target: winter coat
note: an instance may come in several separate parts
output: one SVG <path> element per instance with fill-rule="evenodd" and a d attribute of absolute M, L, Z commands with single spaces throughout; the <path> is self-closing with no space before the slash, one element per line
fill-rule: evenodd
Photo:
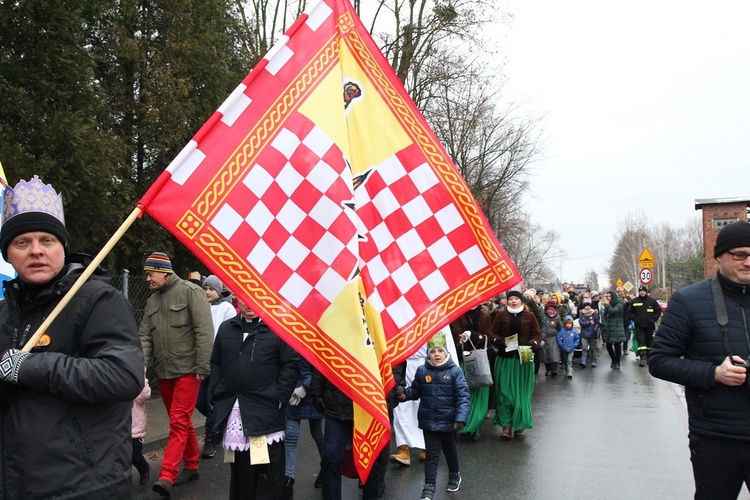
<path fill-rule="evenodd" d="M 685 393 L 688 410 L 690 433 L 736 440 L 750 441 L 750 390 L 747 384 L 731 387 L 715 382 L 715 371 L 728 355 L 724 343 L 724 337 L 717 321 L 710 280 L 705 280 L 680 290 L 673 295 L 654 338 L 648 361 L 649 371 L 653 376 L 685 386 Z M 728 328 L 728 338 L 732 354 L 747 360 L 750 356 L 743 321 L 743 308 L 745 318 L 750 317 L 750 289 L 730 282 L 719 275 L 729 319 Z"/>
<path fill-rule="evenodd" d="M 580 341 L 579 332 L 574 328 L 569 329 L 563 328 L 557 335 L 556 342 L 562 351 L 569 353 L 574 352 Z"/>
<path fill-rule="evenodd" d="M 556 340 L 558 332 L 563 326 L 559 316 L 556 313 L 554 317 L 550 317 L 546 313 L 542 321 L 541 332 L 541 336 L 544 343 L 543 348 L 541 351 L 542 355 L 540 361 L 546 363 L 558 363 L 561 359 L 561 355 Z"/>
<path fill-rule="evenodd" d="M 498 351 L 498 356 L 506 358 L 518 358 L 518 351 L 505 352 L 505 337 L 511 336 L 511 319 L 512 315 L 507 309 L 498 313 L 493 324 L 493 342 Z M 519 313 L 521 321 L 521 329 L 519 333 L 519 345 L 533 346 L 536 350 L 541 344 L 541 334 L 537 320 L 533 313 L 526 308 Z"/>
<path fill-rule="evenodd" d="M 611 302 L 604 305 L 604 310 L 603 323 L 605 326 L 602 336 L 605 343 L 612 343 L 625 342 L 626 336 L 623 321 L 623 302 L 616 293 L 612 292 L 612 297 Z"/>
<path fill-rule="evenodd" d="M 411 385 L 406 390 L 406 400 L 420 400 L 418 411 L 418 425 L 420 429 L 438 432 L 452 432 L 456 422 L 467 422 L 469 412 L 470 392 L 462 370 L 451 359 L 450 354 L 446 353 L 447 357 L 441 365 L 434 366 L 429 358 L 417 370 Z"/>
<path fill-rule="evenodd" d="M 127 498 L 132 496 L 131 477 L 131 403 L 144 388 L 144 364 L 132 308 L 122 293 L 110 286 L 99 268 L 72 298 L 21 365 L 18 384 L 0 383 L 0 493 L 3 499 L 36 498 Z M 0 351 L 10 348 L 21 348 L 71 287 L 91 259 L 87 256 L 71 255 L 61 273 L 46 285 L 30 288 L 17 279 L 5 283 L 6 300 L 0 302 Z"/>
<path fill-rule="evenodd" d="M 237 311 L 232 304 L 221 299 L 218 300 L 210 303 L 210 309 L 214 335 L 214 339 L 218 331 L 219 328 L 223 322 L 237 316 Z"/>
<path fill-rule="evenodd" d="M 134 399 L 131 413 L 132 427 L 131 434 L 132 438 L 141 438 L 146 435 L 147 425 L 147 413 L 146 404 L 151 396 L 151 390 L 147 377 L 144 381 L 144 387 L 140 394 Z"/>
<path fill-rule="evenodd" d="M 210 361 L 214 332 L 209 304 L 204 291 L 194 284 L 171 273 L 165 283 L 152 294 L 147 301 L 143 318 L 139 331 L 145 362 L 154 372 L 159 379 L 174 379 L 190 374 L 208 375 L 210 371 Z"/>
<path fill-rule="evenodd" d="M 486 343 L 488 348 L 492 333 L 492 320 L 490 314 L 482 309 L 484 307 L 478 307 L 465 313 L 449 324 L 451 332 L 458 356 L 458 363 L 463 362 L 462 350 L 472 350 L 471 344 L 467 343 L 462 349 L 459 337 L 464 331 L 471 331 L 470 339 L 476 348 L 484 348 Z"/>
<path fill-rule="evenodd" d="M 219 329 L 211 356 L 210 399 L 214 405 L 216 421 L 220 428 L 225 426 L 235 402 L 239 401 L 244 436 L 261 436 L 284 430 L 286 426 L 285 410 L 299 377 L 299 355 L 259 319 L 249 323 L 239 314 L 233 318 L 222 323 Z M 247 337 L 243 339 L 245 331 L 249 331 Z"/>
<path fill-rule="evenodd" d="M 351 399 L 347 396 L 330 381 L 318 370 L 313 367 L 311 386 L 311 390 L 314 406 L 328 417 L 344 421 L 353 421 L 353 404 Z"/>
<path fill-rule="evenodd" d="M 655 299 L 647 295 L 644 297 L 637 297 L 631 301 L 628 311 L 629 320 L 632 320 L 637 328 L 649 331 L 653 331 L 658 320 L 662 313 L 661 307 Z"/>
<path fill-rule="evenodd" d="M 591 315 L 587 315 L 582 312 L 579 316 L 579 325 L 581 329 L 581 337 L 588 339 L 595 339 L 598 337 L 600 326 L 600 321 L 598 313 L 594 311 Z"/>
<path fill-rule="evenodd" d="M 298 387 L 304 387 L 307 393 L 297 406 L 287 405 L 285 411 L 286 417 L 297 420 L 307 419 L 312 420 L 317 420 L 321 419 L 325 416 L 316 409 L 312 403 L 312 395 L 310 392 L 310 387 L 312 379 L 312 368 L 310 363 L 305 359 L 300 356 L 299 367 L 299 377 L 295 389 Z"/>

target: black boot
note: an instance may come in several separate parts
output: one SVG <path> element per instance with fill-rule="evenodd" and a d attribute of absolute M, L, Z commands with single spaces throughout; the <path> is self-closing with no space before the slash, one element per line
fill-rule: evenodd
<path fill-rule="evenodd" d="M 292 478 L 285 475 L 284 481 L 281 498 L 284 500 L 289 500 L 293 499 L 293 485 L 296 481 Z"/>
<path fill-rule="evenodd" d="M 321 488 L 323 483 L 322 474 L 323 461 L 321 459 L 320 465 L 320 469 L 318 474 L 314 482 L 314 488 L 320 489 Z"/>

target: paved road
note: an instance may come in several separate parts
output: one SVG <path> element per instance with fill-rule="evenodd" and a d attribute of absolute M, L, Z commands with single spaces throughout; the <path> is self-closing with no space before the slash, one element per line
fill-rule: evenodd
<path fill-rule="evenodd" d="M 482 430 L 482 439 L 478 444 L 462 438 L 459 450 L 464 481 L 458 493 L 448 493 L 443 490 L 448 477 L 445 461 L 441 458 L 436 499 L 468 500 L 481 499 L 687 499 L 693 496 L 693 483 L 687 443 L 687 416 L 679 387 L 650 377 L 646 368 L 639 368 L 632 355 L 625 357 L 620 371 L 609 370 L 606 352 L 598 368 L 583 370 L 576 366 L 572 381 L 563 377 L 545 378 L 542 371 L 533 398 L 534 428 L 523 438 L 504 442 L 500 440 L 500 429 L 487 420 Z M 172 498 L 187 499 L 227 498 L 229 467 L 217 458 L 202 462 L 200 480 L 174 489 Z M 312 487 L 319 464 L 307 426 L 303 424 L 296 475 L 295 500 L 321 500 L 321 492 Z M 418 499 L 423 481 L 423 468 L 417 460 L 408 467 L 389 464 L 385 499 Z M 345 480 L 343 499 L 359 499 L 356 480 Z M 158 499 L 149 487 L 135 485 L 136 499 Z M 161 458 L 160 451 L 150 454 L 155 481 Z"/>

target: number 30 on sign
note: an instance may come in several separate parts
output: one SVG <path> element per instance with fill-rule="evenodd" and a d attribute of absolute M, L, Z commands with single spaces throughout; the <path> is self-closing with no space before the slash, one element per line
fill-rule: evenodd
<path fill-rule="evenodd" d="M 650 269 L 648 268 L 642 268 L 640 272 L 640 280 L 644 285 L 648 285 L 652 280 L 652 273 Z"/>

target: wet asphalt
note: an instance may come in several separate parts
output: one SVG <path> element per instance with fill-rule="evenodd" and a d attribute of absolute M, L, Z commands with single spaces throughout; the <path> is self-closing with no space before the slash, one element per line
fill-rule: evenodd
<path fill-rule="evenodd" d="M 620 370 L 610 370 L 608 355 L 603 351 L 598 367 L 582 369 L 576 364 L 572 379 L 565 378 L 561 369 L 555 378 L 545 377 L 542 366 L 533 396 L 534 428 L 527 431 L 525 437 L 503 442 L 500 438 L 501 429 L 486 418 L 479 443 L 462 436 L 459 449 L 463 481 L 458 492 L 446 493 L 447 473 L 445 462 L 441 457 L 435 500 L 512 499 L 690 499 L 694 492 L 687 438 L 687 416 L 681 387 L 650 377 L 647 368 L 641 368 L 632 354 L 623 358 Z M 222 463 L 219 453 L 215 458 L 201 461 L 200 480 L 173 489 L 172 498 L 191 500 L 228 498 L 229 465 Z M 320 500 L 323 494 L 312 486 L 320 465 L 307 425 L 303 422 L 300 438 L 294 490 L 294 500 Z M 423 482 L 423 466 L 418 460 L 418 450 L 412 450 L 412 465 L 388 464 L 384 499 L 419 499 Z M 158 495 L 150 490 L 158 474 L 162 451 L 158 450 L 147 454 L 152 466 L 152 482 L 146 486 L 139 486 L 134 475 L 135 499 L 158 499 Z M 343 500 L 361 498 L 356 480 L 344 479 Z M 750 498 L 746 490 L 740 498 Z"/>

